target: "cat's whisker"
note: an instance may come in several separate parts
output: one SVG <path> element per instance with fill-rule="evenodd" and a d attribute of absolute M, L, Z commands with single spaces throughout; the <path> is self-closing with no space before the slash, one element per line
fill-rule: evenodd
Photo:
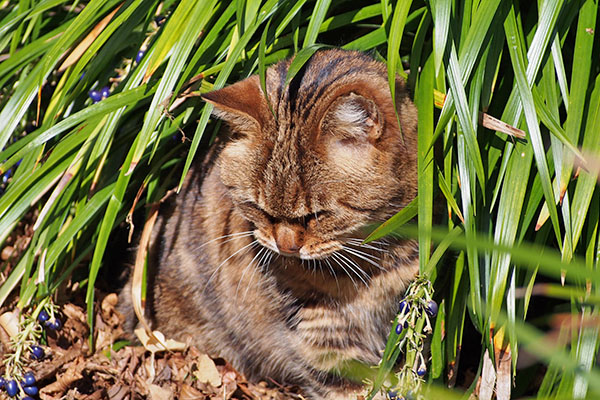
<path fill-rule="evenodd" d="M 381 239 L 374 240 L 368 243 L 363 243 L 362 239 L 351 238 L 346 240 L 346 242 L 355 246 L 365 248 L 363 249 L 375 250 L 380 251 L 385 253 L 389 253 L 389 250 L 385 249 L 385 247 L 389 246 L 391 242 L 384 241 Z"/>
<path fill-rule="evenodd" d="M 220 270 L 224 264 L 239 253 L 245 251 L 249 251 L 251 247 L 252 247 L 258 244 L 258 242 L 255 238 L 255 240 L 248 244 L 242 247 L 233 253 L 217 266 L 207 281 L 202 293 L 203 295 L 206 289 L 209 285 L 212 280 Z"/>
<path fill-rule="evenodd" d="M 374 261 L 368 258 L 363 255 L 364 254 L 368 256 L 373 257 L 373 256 L 367 253 L 361 252 L 360 251 L 355 249 L 351 249 L 347 247 L 345 247 L 341 250 L 348 252 L 348 253 L 357 257 L 365 261 L 374 266 L 380 270 L 386 270 Z M 375 259 L 379 259 L 377 258 L 375 257 Z"/>
<path fill-rule="evenodd" d="M 368 282 L 366 281 L 370 281 L 371 277 L 365 272 L 357 262 L 350 257 L 345 255 L 340 252 L 337 253 L 340 257 L 348 262 L 349 266 L 352 270 L 361 280 L 366 286 L 368 286 Z"/>
<path fill-rule="evenodd" d="M 346 268 L 340 261 L 342 260 L 338 258 L 340 254 L 334 253 L 333 253 L 330 258 L 338 264 L 342 269 L 351 281 L 356 289 L 358 289 L 358 286 L 356 282 L 353 278 L 352 276 Z"/>
<path fill-rule="evenodd" d="M 260 256 L 260 258 L 257 263 L 256 268 L 253 268 L 251 275 L 247 283 L 245 292 L 244 293 L 242 300 L 244 302 L 251 286 L 253 286 L 251 284 L 254 278 L 255 273 L 259 270 L 262 272 L 264 267 L 263 265 L 263 261 L 268 255 L 273 253 L 267 248 L 266 247 L 262 247 L 257 254 L 257 255 L 263 252 L 262 256 Z"/>
<path fill-rule="evenodd" d="M 376 246 L 375 246 L 370 243 L 375 243 L 377 241 L 371 242 L 368 244 L 363 244 L 361 239 L 347 239 L 345 243 L 346 244 L 366 249 L 378 251 L 384 253 L 389 253 L 389 250 Z"/>
<path fill-rule="evenodd" d="M 339 257 L 339 260 L 343 262 L 367 287 L 368 285 L 367 280 L 370 280 L 370 278 L 366 272 L 362 270 L 362 269 L 358 264 L 348 257 L 338 252 L 334 253 Z"/>
<path fill-rule="evenodd" d="M 325 279 L 325 275 L 322 264 L 321 260 L 316 260 L 320 271 L 323 278 L 324 279 Z"/>
<path fill-rule="evenodd" d="M 209 244 L 222 239 L 229 239 L 219 243 L 221 245 L 228 242 L 232 240 L 238 239 L 251 236 L 253 235 L 254 231 L 247 231 L 245 232 L 241 232 L 224 235 L 218 237 L 210 240 L 204 243 L 197 248 L 200 249 Z"/>
<path fill-rule="evenodd" d="M 353 244 L 348 243 L 347 242 L 345 246 L 344 244 L 342 248 L 353 254 L 356 253 L 360 254 L 373 260 L 379 260 L 382 258 L 366 252 L 358 249 L 357 248 L 353 248 L 346 246 L 347 245 L 353 246 Z"/>
<path fill-rule="evenodd" d="M 273 260 L 274 256 L 277 254 L 272 251 L 270 251 L 269 250 L 268 255 L 263 264 L 262 266 L 261 264 L 261 271 L 263 271 L 264 272 L 270 265 Z"/>
<path fill-rule="evenodd" d="M 328 267 L 331 272 L 331 274 L 334 278 L 336 282 L 336 285 L 339 291 L 340 288 L 339 285 L 338 277 L 337 279 L 337 274 L 334 269 L 330 262 L 329 258 L 325 258 L 324 260 L 328 266 Z"/>
<path fill-rule="evenodd" d="M 261 255 L 265 250 L 265 247 L 261 247 L 252 259 L 244 269 L 241 276 L 235 291 L 235 297 L 237 300 L 237 297 L 241 283 L 244 281 L 244 277 L 249 269 L 251 269 L 252 265 Z M 248 284 L 251 284 L 251 280 L 249 280 Z"/>

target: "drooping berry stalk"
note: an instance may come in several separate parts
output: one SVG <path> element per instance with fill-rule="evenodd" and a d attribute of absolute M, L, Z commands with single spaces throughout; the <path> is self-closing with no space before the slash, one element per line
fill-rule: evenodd
<path fill-rule="evenodd" d="M 372 399 L 379 390 L 387 392 L 388 398 L 401 399 L 408 397 L 416 399 L 424 399 L 421 391 L 427 371 L 426 355 L 424 355 L 425 343 L 428 335 L 432 333 L 432 324 L 431 319 L 437 315 L 439 305 L 432 299 L 433 289 L 431 282 L 424 277 L 420 277 L 409 286 L 405 296 L 399 304 L 398 313 L 393 322 L 393 329 L 389 336 L 383 356 L 368 399 Z M 399 369 L 391 373 L 396 367 L 396 362 L 402 353 L 405 357 L 404 361 Z"/>

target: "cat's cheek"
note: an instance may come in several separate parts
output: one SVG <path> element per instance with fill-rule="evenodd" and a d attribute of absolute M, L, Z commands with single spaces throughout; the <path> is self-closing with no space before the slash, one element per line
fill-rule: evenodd
<path fill-rule="evenodd" d="M 229 165 L 233 164 L 236 165 L 242 162 L 247 159 L 248 155 L 248 146 L 242 141 L 239 141 L 228 144 L 223 151 L 220 157 L 222 165 Z"/>
<path fill-rule="evenodd" d="M 369 168 L 372 163 L 373 157 L 373 147 L 367 143 L 352 143 L 342 140 L 340 141 L 333 141 L 330 145 L 328 155 L 329 159 L 336 167 L 352 173 L 358 169 L 364 169 Z"/>

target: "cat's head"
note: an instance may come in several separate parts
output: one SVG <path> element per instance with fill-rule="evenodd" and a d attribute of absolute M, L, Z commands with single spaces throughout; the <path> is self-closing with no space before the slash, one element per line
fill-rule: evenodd
<path fill-rule="evenodd" d="M 221 180 L 238 211 L 253 225 L 255 238 L 264 246 L 281 254 L 306 259 L 323 259 L 339 249 L 345 240 L 365 238 L 361 228 L 370 223 L 383 221 L 397 212 L 415 197 L 417 184 L 416 112 L 403 81 L 398 78 L 396 84 L 396 103 L 402 131 L 401 134 L 389 89 L 386 66 L 359 52 L 329 50 L 317 52 L 286 87 L 285 82 L 290 61 L 280 62 L 267 70 L 266 81 L 269 103 L 262 89 L 257 75 L 222 89 L 205 94 L 203 98 L 215 106 L 215 114 L 230 125 L 230 138 L 217 159 Z"/>

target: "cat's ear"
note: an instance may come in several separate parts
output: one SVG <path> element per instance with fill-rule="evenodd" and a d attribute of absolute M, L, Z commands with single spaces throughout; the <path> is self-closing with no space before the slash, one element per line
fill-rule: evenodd
<path fill-rule="evenodd" d="M 202 98 L 215 106 L 214 115 L 232 124 L 242 127 L 249 124 L 256 125 L 255 128 L 260 128 L 266 122 L 263 110 L 265 101 L 263 92 L 260 88 L 260 84 L 259 77 L 255 75 L 236 83 L 221 89 L 203 94 Z"/>
<path fill-rule="evenodd" d="M 321 130 L 328 131 L 345 139 L 365 140 L 372 141 L 377 140 L 381 135 L 383 131 L 383 119 L 377 105 L 370 99 L 354 93 L 351 93 L 337 98 L 328 108 L 321 123 Z"/>

